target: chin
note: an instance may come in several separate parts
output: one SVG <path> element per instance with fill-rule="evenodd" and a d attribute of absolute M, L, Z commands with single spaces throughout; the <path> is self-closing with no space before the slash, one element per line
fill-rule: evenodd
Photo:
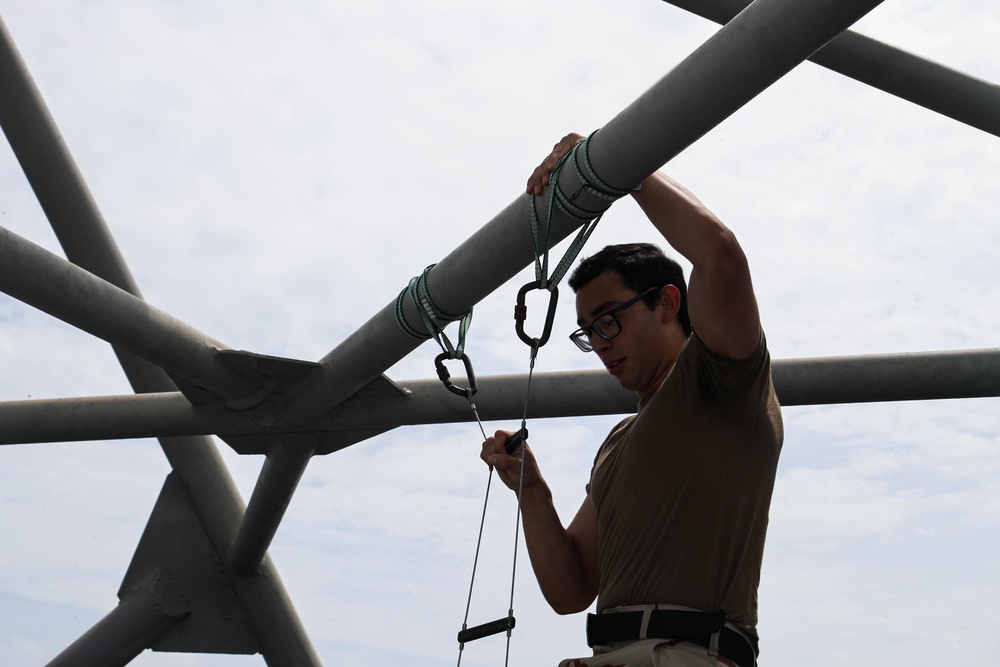
<path fill-rule="evenodd" d="M 635 385 L 635 383 L 626 378 L 622 377 L 618 377 L 617 380 L 622 387 L 627 390 L 632 391 L 638 391 L 638 389 Z"/>

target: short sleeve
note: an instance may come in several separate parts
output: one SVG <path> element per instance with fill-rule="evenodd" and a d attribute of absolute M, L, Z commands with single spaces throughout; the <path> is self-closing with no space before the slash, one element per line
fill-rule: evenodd
<path fill-rule="evenodd" d="M 720 358 L 707 349 L 694 332 L 682 354 L 687 372 L 693 372 L 697 380 L 699 398 L 707 405 L 722 408 L 733 418 L 742 418 L 766 410 L 773 392 L 770 368 L 770 357 L 763 332 L 757 349 L 747 359 L 733 360 Z"/>

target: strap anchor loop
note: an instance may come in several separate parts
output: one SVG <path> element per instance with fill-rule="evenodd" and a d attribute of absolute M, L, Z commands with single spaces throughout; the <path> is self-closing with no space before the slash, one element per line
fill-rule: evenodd
<path fill-rule="evenodd" d="M 440 354 L 436 357 L 434 362 L 438 376 L 448 391 L 469 400 L 478 392 L 478 386 L 474 370 L 472 366 L 471 360 L 468 355 L 463 353 L 458 355 L 446 351 Z M 444 363 L 448 359 L 453 359 L 457 357 L 463 361 L 467 378 L 469 383 L 469 387 L 465 388 L 457 386 L 450 381 L 451 375 Z"/>
<path fill-rule="evenodd" d="M 518 336 L 523 342 L 535 350 L 545 345 L 550 337 L 558 302 L 558 287 L 552 283 L 545 285 L 543 280 L 537 280 L 526 284 L 518 292 L 517 301 L 514 311 L 514 316 L 516 324 L 515 328 Z M 533 338 L 527 335 L 524 330 L 524 323 L 527 317 L 526 294 L 530 291 L 547 289 L 550 293 L 548 308 L 541 338 Z"/>

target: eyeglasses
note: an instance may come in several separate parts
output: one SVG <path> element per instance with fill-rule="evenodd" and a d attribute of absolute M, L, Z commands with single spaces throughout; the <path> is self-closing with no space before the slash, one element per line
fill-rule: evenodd
<path fill-rule="evenodd" d="M 568 338 L 583 352 L 591 352 L 594 348 L 590 341 L 592 335 L 596 335 L 605 340 L 611 340 L 621 332 L 621 325 L 616 315 L 633 305 L 641 299 L 662 289 L 662 287 L 655 287 L 647 290 L 619 305 L 598 316 L 588 325 L 574 331 Z"/>

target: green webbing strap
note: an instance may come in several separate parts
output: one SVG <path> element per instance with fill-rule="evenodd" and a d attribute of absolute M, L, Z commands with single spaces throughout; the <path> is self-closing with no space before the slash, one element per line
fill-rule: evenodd
<path fill-rule="evenodd" d="M 423 272 L 410 280 L 407 287 L 402 290 L 396 300 L 394 309 L 396 321 L 404 332 L 413 337 L 424 340 L 434 338 L 449 359 L 463 359 L 466 336 L 471 323 L 473 312 L 471 308 L 460 318 L 458 343 L 455 347 L 444 332 L 444 326 L 457 318 L 446 313 L 436 306 L 428 290 L 427 283 L 427 276 L 436 263 L 425 268 Z M 426 330 L 431 333 L 425 334 L 415 329 L 406 322 L 403 311 L 403 305 L 406 296 L 410 297 Z"/>
<path fill-rule="evenodd" d="M 630 190 L 623 190 L 610 185 L 598 176 L 589 159 L 589 142 L 597 134 L 596 129 L 588 138 L 578 144 L 558 162 L 550 177 L 544 242 L 540 249 L 536 197 L 532 194 L 529 221 L 535 256 L 535 276 L 544 289 L 554 290 L 580 252 L 603 215 L 603 211 L 592 211 L 578 206 L 575 201 L 581 192 L 585 191 L 599 198 L 612 202 L 625 195 L 639 190 L 642 184 Z M 587 222 L 581 228 L 551 275 L 548 274 L 548 259 L 552 213 L 557 206 L 567 216 Z M 568 159 L 582 185 L 579 191 L 571 195 L 566 195 L 558 184 L 559 176 L 564 164 Z M 587 175 L 580 167 L 581 156 Z"/>

